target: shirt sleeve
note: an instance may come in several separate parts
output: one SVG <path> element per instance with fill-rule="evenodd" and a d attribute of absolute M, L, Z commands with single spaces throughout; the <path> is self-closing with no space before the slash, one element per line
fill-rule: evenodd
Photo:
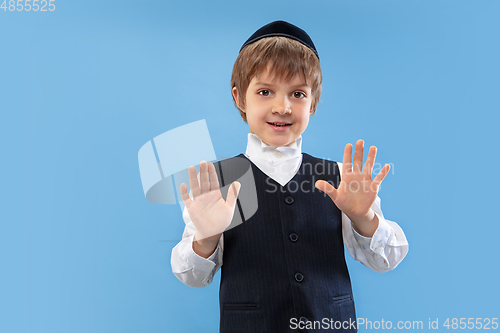
<path fill-rule="evenodd" d="M 190 218 L 186 207 L 184 207 L 183 214 L 183 219 L 186 224 L 181 241 L 173 248 L 171 255 L 171 264 L 174 275 L 182 282 L 186 285 L 195 288 L 202 288 L 212 283 L 213 277 L 222 265 L 223 241 L 223 234 L 214 252 L 210 257 L 204 258 L 195 253 L 192 246 L 194 236 L 196 229 Z"/>
<path fill-rule="evenodd" d="M 371 238 L 365 237 L 356 232 L 351 221 L 343 211 L 342 214 L 343 240 L 348 251 L 354 259 L 371 269 L 378 272 L 386 272 L 395 268 L 403 260 L 407 253 L 409 246 L 407 240 L 403 231 L 397 223 L 385 219 L 381 209 L 380 199 L 378 195 L 375 201 L 371 208 L 377 216 L 380 224 Z M 340 171 L 342 166 L 338 162 Z"/>

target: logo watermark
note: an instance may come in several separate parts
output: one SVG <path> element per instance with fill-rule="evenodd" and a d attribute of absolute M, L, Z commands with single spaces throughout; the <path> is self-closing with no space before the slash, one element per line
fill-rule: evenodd
<path fill-rule="evenodd" d="M 422 330 L 426 329 L 431 330 L 446 329 L 450 329 L 454 330 L 459 329 L 479 330 L 484 329 L 490 330 L 491 329 L 495 330 L 499 328 L 498 318 L 456 318 L 436 319 L 430 318 L 427 320 L 418 320 L 394 321 L 381 319 L 372 321 L 366 318 L 360 318 L 341 321 L 330 318 L 324 318 L 320 320 L 308 320 L 304 318 L 291 318 L 289 327 L 293 330 L 302 329 L 314 329 L 329 330 L 333 329 L 338 330 L 342 329 L 346 330 L 350 329 L 367 330 Z"/>
<path fill-rule="evenodd" d="M 56 7 L 55 4 L 55 0 L 15 0 L 17 1 L 11 0 L 4 0 L 0 6 L 0 11 L 2 8 L 5 12 L 10 10 L 11 12 L 16 11 L 20 12 L 25 11 L 29 12 L 30 11 L 41 11 L 39 12 L 55 11 Z"/>
<path fill-rule="evenodd" d="M 303 162 L 300 172 L 307 176 L 312 175 L 312 181 L 307 179 L 302 181 L 290 180 L 286 185 L 286 190 L 282 187 L 280 187 L 273 182 L 271 177 L 266 178 L 266 184 L 268 187 L 266 190 L 267 193 L 274 193 L 278 192 L 287 193 L 298 193 L 296 192 L 307 193 L 322 192 L 325 196 L 328 194 L 316 188 L 315 184 L 317 180 L 324 180 L 335 187 L 334 181 L 323 179 L 326 177 L 317 175 L 331 175 L 329 176 L 335 175 L 334 164 L 326 160 L 320 163 L 315 163 Z M 381 185 L 378 184 L 368 179 L 364 179 L 360 181 L 351 180 L 345 190 L 354 193 L 361 192 L 365 193 L 376 192 L 380 190 Z M 390 174 L 394 175 L 394 164 L 390 163 L 382 164 L 378 163 L 374 163 L 373 167 L 372 174 L 378 174 L 386 164 L 390 164 Z M 285 173 L 289 166 L 283 164 L 276 167 L 278 168 L 277 173 Z"/>

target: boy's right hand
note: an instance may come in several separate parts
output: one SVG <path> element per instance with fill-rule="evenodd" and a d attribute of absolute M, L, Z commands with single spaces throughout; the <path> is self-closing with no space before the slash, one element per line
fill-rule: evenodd
<path fill-rule="evenodd" d="M 198 183 L 196 168 L 192 165 L 188 170 L 191 189 L 193 199 L 190 198 L 186 183 L 181 183 L 180 188 L 181 196 L 193 223 L 196 228 L 195 241 L 202 243 L 213 245 L 214 241 L 216 246 L 221 234 L 231 223 L 233 217 L 236 204 L 236 200 L 241 187 L 240 183 L 236 181 L 232 183 L 228 191 L 227 198 L 227 202 L 223 199 L 214 165 L 205 161 L 201 161 L 200 166 L 200 182 Z M 209 252 L 211 250 L 205 249 Z"/>

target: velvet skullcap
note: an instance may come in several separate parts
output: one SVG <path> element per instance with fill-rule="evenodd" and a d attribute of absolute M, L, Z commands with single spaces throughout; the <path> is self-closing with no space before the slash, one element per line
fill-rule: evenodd
<path fill-rule="evenodd" d="M 284 21 L 279 20 L 270 23 L 262 27 L 255 32 L 243 45 L 240 50 L 240 52 L 246 46 L 263 38 L 274 36 L 281 36 L 290 38 L 295 40 L 301 43 L 313 51 L 319 59 L 318 53 L 312 40 L 306 32 L 300 28 L 294 25 Z"/>

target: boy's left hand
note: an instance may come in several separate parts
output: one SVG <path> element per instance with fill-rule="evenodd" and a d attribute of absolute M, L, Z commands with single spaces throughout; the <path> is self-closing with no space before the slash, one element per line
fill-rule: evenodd
<path fill-rule="evenodd" d="M 356 230 L 362 235 L 366 237 L 372 237 L 378 226 L 378 219 L 371 207 L 375 201 L 377 196 L 380 184 L 388 173 L 390 169 L 390 165 L 386 164 L 376 176 L 373 180 L 372 173 L 377 150 L 375 146 L 371 146 L 369 151 L 364 170 L 362 170 L 363 166 L 363 154 L 364 140 L 358 140 L 356 144 L 356 148 L 354 156 L 354 160 L 352 163 L 352 151 L 353 147 L 350 143 L 346 145 L 344 152 L 341 180 L 337 189 L 327 182 L 323 180 L 319 180 L 315 183 L 315 187 L 329 195 L 332 200 L 338 208 L 346 214 L 353 223 Z"/>

